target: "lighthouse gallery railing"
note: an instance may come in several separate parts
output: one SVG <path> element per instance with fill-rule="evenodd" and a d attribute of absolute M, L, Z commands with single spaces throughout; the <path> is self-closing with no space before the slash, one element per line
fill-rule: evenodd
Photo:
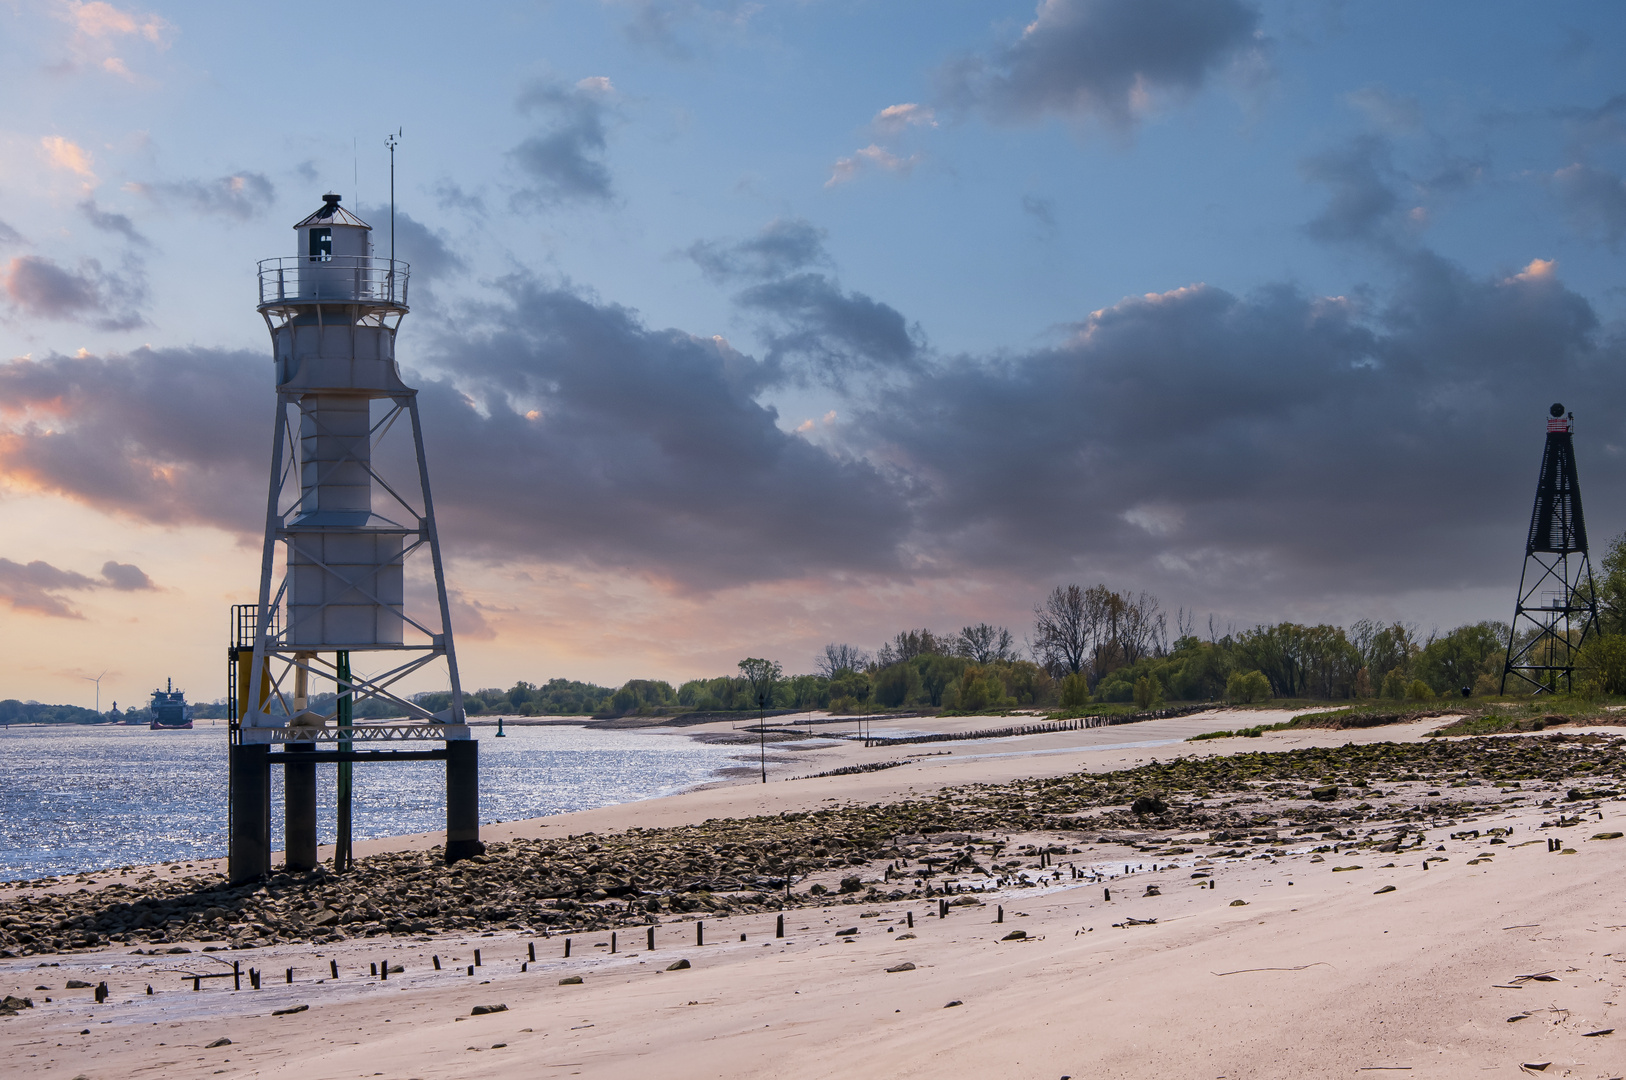
<path fill-rule="evenodd" d="M 285 257 L 260 260 L 258 264 L 260 306 L 288 302 L 360 302 L 386 304 L 403 307 L 407 306 L 409 266 L 405 261 L 363 256 L 331 256 L 321 260 L 298 257 Z"/>

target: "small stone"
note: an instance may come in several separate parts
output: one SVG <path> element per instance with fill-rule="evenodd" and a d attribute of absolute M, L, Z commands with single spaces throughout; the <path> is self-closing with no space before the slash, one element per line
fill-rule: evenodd
<path fill-rule="evenodd" d="M 839 937 L 856 935 L 858 932 L 858 927 L 853 927 L 834 932 Z"/>
<path fill-rule="evenodd" d="M 1374 895 L 1379 895 L 1391 892 L 1396 891 L 1396 887 L 1392 885 L 1387 885 L 1375 891 Z"/>
<path fill-rule="evenodd" d="M 1604 832 L 1596 834 L 1591 837 L 1592 840 L 1607 840 L 1621 838 L 1624 834 L 1618 831 L 1612 831 L 1610 832 Z"/>
<path fill-rule="evenodd" d="M 888 973 L 895 973 L 916 970 L 916 965 L 911 962 L 904 962 L 884 970 Z"/>
<path fill-rule="evenodd" d="M 92 989 L 94 984 L 86 981 L 75 979 L 69 979 L 65 984 L 65 989 Z"/>
<path fill-rule="evenodd" d="M 1233 907 L 1242 906 L 1247 906 L 1247 902 L 1241 899 L 1237 899 L 1230 902 L 1229 906 Z"/>
<path fill-rule="evenodd" d="M 687 959 L 678 959 L 665 968 L 666 971 L 673 971 L 689 969 L 692 966 Z"/>
<path fill-rule="evenodd" d="M 579 985 L 583 983 L 583 978 L 579 975 L 575 975 L 560 978 L 558 985 Z"/>
<path fill-rule="evenodd" d="M 480 1005 L 474 1006 L 471 1010 L 471 1015 L 485 1015 L 507 1011 L 508 1007 L 504 1004 L 496 1004 L 494 1005 Z M 574 976 L 560 981 L 563 982 L 569 982 L 572 978 L 577 984 L 582 981 L 580 976 Z"/>
<path fill-rule="evenodd" d="M 212 1049 L 232 1045 L 232 1040 L 226 1037 L 222 1037 L 206 1045 L 205 1049 Z"/>
<path fill-rule="evenodd" d="M 964 1003 L 960 1000 L 956 999 L 949 1002 L 943 1008 L 949 1008 L 961 1006 Z"/>
<path fill-rule="evenodd" d="M 1005 941 L 1022 940 L 1027 939 L 1027 933 L 1023 930 L 1013 930 L 999 940 Z"/>
<path fill-rule="evenodd" d="M 303 1004 L 279 1010 L 273 1010 L 271 1015 L 276 1016 L 290 1015 L 304 1012 L 309 1009 L 309 1004 Z"/>

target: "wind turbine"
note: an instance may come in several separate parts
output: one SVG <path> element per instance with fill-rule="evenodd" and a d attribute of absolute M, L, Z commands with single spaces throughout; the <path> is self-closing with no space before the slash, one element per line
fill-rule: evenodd
<path fill-rule="evenodd" d="M 86 681 L 93 681 L 96 685 L 96 712 L 99 717 L 101 713 L 99 706 L 99 695 L 100 681 L 107 673 L 108 669 L 104 669 L 104 671 L 94 678 L 86 676 L 79 677 Z"/>

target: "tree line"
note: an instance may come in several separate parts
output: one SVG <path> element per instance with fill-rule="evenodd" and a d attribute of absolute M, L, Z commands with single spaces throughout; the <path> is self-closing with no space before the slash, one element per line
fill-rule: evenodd
<path fill-rule="evenodd" d="M 1380 699 L 1418 701 L 1499 694 L 1509 634 L 1508 623 L 1489 619 L 1423 635 L 1414 625 L 1363 619 L 1346 626 L 1281 622 L 1219 633 L 1211 619 L 1204 634 L 1185 610 L 1175 613 L 1173 632 L 1159 598 L 1151 594 L 1072 584 L 1054 588 L 1035 608 L 1033 626 L 1021 642 L 1008 627 L 977 622 L 951 634 L 920 627 L 899 631 L 872 651 L 850 643 L 831 642 L 813 659 L 811 672 L 783 676 L 774 664 L 765 692 L 744 669 L 769 662 L 753 658 L 741 662 L 741 673 L 689 680 L 675 687 L 664 680 L 634 679 L 617 688 L 555 679 L 539 686 L 524 681 L 507 690 L 485 688 L 465 697 L 470 713 L 501 711 L 530 715 L 612 715 L 747 711 L 755 708 L 852 711 L 922 709 L 968 712 L 1026 707 L 1077 709 L 1113 702 L 1151 707 L 1163 702 Z M 1594 587 L 1602 632 L 1573 654 L 1580 680 L 1591 692 L 1626 693 L 1626 538 L 1614 539 L 1599 566 Z"/>

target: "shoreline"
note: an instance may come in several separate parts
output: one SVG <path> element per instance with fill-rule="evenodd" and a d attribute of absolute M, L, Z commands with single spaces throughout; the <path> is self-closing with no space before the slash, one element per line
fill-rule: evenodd
<path fill-rule="evenodd" d="M 930 746 L 863 748 L 867 754 L 855 754 L 855 741 L 842 737 L 847 731 L 826 732 L 817 730 L 850 724 L 882 735 L 901 726 L 912 729 L 927 724 L 933 731 L 956 732 L 983 730 L 994 724 L 1008 724 L 1011 717 L 988 715 L 932 717 L 910 712 L 876 715 L 847 715 L 816 712 L 783 713 L 769 718 L 792 726 L 812 721 L 816 729 L 811 737 L 796 737 L 770 731 L 766 741 L 769 782 L 811 778 L 827 771 L 864 763 L 872 754 L 892 749 L 909 758 L 958 755 L 969 761 L 971 744 L 960 742 L 953 751 Z M 505 726 L 543 727 L 557 726 L 687 738 L 692 741 L 740 748 L 727 764 L 719 765 L 711 778 L 692 783 L 682 791 L 646 795 L 605 805 L 602 809 L 640 804 L 705 790 L 751 785 L 758 775 L 756 756 L 748 752 L 760 742 L 744 725 L 757 723 L 755 715 L 741 713 L 694 721 L 680 727 L 652 721 L 671 718 L 631 718 L 638 722 L 624 725 L 620 719 L 596 721 L 590 716 L 554 717 L 499 717 Z M 127 865 L 134 871 L 180 866 L 192 872 L 223 872 L 224 851 L 219 855 L 146 864 L 113 863 L 37 877 L 0 880 L 0 889 L 46 881 L 64 881 L 115 873 Z M 393 849 L 392 845 L 417 848 L 438 832 L 405 832 L 355 842 L 356 854 Z M 524 822 L 544 823 L 566 815 L 590 811 L 566 811 L 560 814 L 482 823 L 482 835 L 494 828 Z M 101 729 L 125 725 L 18 724 L 18 728 L 55 731 L 64 727 Z M 1022 747 L 1038 736 L 978 739 L 974 745 L 1011 741 Z M 470 721 L 484 734 L 497 727 L 499 714 Z M 334 847 L 331 842 L 319 846 L 319 857 L 331 861 Z M 1113 725 L 1121 733 L 1152 721 L 1139 721 L 1132 725 Z M 1191 715 L 1206 717 L 1223 710 L 1218 708 Z M 1028 749 L 1011 751 L 1025 757 Z"/>

